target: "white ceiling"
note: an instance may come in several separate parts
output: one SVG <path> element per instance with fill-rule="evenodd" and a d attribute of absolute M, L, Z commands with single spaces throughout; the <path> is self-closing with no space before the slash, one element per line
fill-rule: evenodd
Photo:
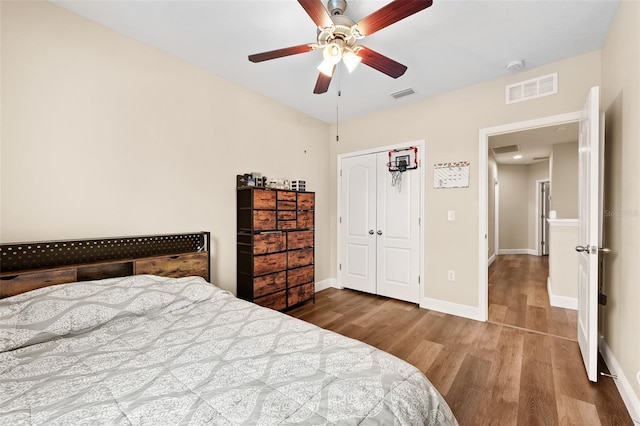
<path fill-rule="evenodd" d="M 362 64 L 350 75 L 343 66 L 336 74 L 327 93 L 318 96 L 312 93 L 318 73 L 316 67 L 321 61 L 322 52 L 318 51 L 257 63 L 248 62 L 247 55 L 316 41 L 316 26 L 296 0 L 198 0 L 127 1 L 119 0 L 49 0 L 56 4 L 132 38 L 157 48 L 325 122 L 330 123 L 358 116 L 509 74 L 505 65 L 513 60 L 524 59 L 526 69 L 600 49 L 620 0 L 511 0 L 507 1 L 475 0 L 471 1 L 435 0 L 432 6 L 363 39 L 360 43 L 407 66 L 409 71 L 396 80 Z M 389 2 L 387 0 L 350 0 L 345 14 L 358 21 Z M 390 93 L 411 87 L 417 93 L 400 99 L 391 98 Z"/>
<path fill-rule="evenodd" d="M 531 164 L 541 160 L 536 160 L 536 158 L 544 157 L 548 158 L 551 154 L 553 145 L 570 142 L 577 142 L 579 128 L 578 121 L 566 124 L 550 126 L 514 132 L 489 137 L 489 143 L 490 155 L 492 155 L 498 164 Z M 518 145 L 518 151 L 501 154 L 494 154 L 490 151 L 494 148 L 511 146 Z M 523 158 L 516 159 L 513 157 L 518 154 Z"/>

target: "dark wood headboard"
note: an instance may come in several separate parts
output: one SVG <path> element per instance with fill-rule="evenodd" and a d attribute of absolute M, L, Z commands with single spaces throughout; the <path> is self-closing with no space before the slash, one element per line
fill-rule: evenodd
<path fill-rule="evenodd" d="M 193 233 L 118 237 L 76 240 L 33 242 L 0 244 L 0 299 L 50 285 L 140 274 L 149 274 L 172 277 L 180 277 L 198 275 L 210 282 L 210 232 L 197 232 Z"/>

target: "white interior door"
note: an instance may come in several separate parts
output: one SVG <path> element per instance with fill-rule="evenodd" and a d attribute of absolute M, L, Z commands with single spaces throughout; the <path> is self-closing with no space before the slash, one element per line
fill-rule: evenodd
<path fill-rule="evenodd" d="M 542 201 L 541 222 L 542 240 L 541 238 L 542 250 L 542 255 L 549 255 L 549 223 L 546 219 L 549 217 L 550 207 L 550 181 L 546 181 L 542 183 Z"/>
<path fill-rule="evenodd" d="M 590 92 L 583 109 L 580 122 L 579 145 L 579 242 L 575 249 L 579 252 L 578 299 L 578 341 L 589 380 L 597 383 L 598 373 L 597 368 L 598 346 L 597 338 L 598 316 L 598 285 L 599 249 L 601 245 L 602 212 L 601 207 L 601 200 L 602 174 L 600 164 L 601 146 L 602 142 L 600 136 L 599 87 L 593 87 Z"/>
<path fill-rule="evenodd" d="M 377 227 L 376 231 L 377 241 L 377 294 L 415 303 L 419 302 L 419 244 L 420 226 L 419 221 L 420 179 L 419 170 L 409 170 L 403 173 L 400 181 L 396 186 L 392 186 L 392 176 L 387 167 L 388 152 L 377 153 L 378 176 L 377 181 Z"/>
<path fill-rule="evenodd" d="M 342 260 L 340 264 L 341 272 L 341 283 L 343 287 L 375 294 L 376 290 L 376 206 L 376 155 L 364 155 L 355 157 L 350 157 L 342 159 L 341 196 L 341 246 Z"/>

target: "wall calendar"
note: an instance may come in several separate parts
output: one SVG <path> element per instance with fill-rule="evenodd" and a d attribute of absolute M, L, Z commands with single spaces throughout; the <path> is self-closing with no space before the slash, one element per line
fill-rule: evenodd
<path fill-rule="evenodd" d="M 457 162 L 439 163 L 434 165 L 434 189 L 453 188 L 465 188 L 469 186 L 469 179 L 470 161 L 463 161 L 461 162 Z"/>

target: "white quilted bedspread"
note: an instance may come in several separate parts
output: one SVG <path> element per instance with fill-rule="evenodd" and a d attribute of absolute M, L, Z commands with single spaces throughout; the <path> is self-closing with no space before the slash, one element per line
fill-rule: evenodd
<path fill-rule="evenodd" d="M 385 425 L 456 424 L 452 413 L 440 395 L 419 370 L 391 355 L 363 343 L 239 299 L 197 277 L 175 279 L 140 275 L 129 277 L 51 286 L 0 301 L 0 425 L 161 425 L 380 424 Z"/>

